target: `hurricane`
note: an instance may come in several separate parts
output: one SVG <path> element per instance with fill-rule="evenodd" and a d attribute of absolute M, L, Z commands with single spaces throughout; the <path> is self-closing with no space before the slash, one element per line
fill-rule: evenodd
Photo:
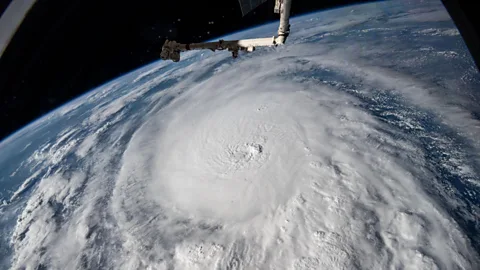
<path fill-rule="evenodd" d="M 6 256 L 2 262 L 14 269 L 479 269 L 480 219 L 479 96 L 480 76 L 455 26 L 439 1 L 417 3 L 385 1 L 319 12 L 292 18 L 292 34 L 287 45 L 260 49 L 233 60 L 228 54 L 208 52 L 188 52 L 179 63 L 158 61 L 108 83 L 45 116 L 0 144 L 0 167 L 10 191 L 1 193 L 1 248 Z M 268 24 L 234 34 L 230 37 L 246 37 L 271 32 L 277 24 Z"/>

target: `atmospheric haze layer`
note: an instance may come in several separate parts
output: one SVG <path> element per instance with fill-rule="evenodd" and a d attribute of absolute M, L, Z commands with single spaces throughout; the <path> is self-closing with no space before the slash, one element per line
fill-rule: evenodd
<path fill-rule="evenodd" d="M 480 77 L 456 28 L 439 1 L 412 2 L 400 1 L 366 4 L 312 14 L 292 19 L 292 33 L 286 46 L 259 49 L 234 60 L 226 53 L 188 52 L 179 63 L 156 62 L 107 84 L 49 114 L 0 144 L 0 198 L 4 200 L 0 222 L 2 266 L 20 269 L 480 269 L 479 185 Z M 228 38 L 262 37 L 275 33 L 276 23 L 232 35 Z"/>

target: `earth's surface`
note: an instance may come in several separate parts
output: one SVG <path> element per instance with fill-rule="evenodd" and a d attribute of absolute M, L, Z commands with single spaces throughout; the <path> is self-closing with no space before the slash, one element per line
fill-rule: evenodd
<path fill-rule="evenodd" d="M 480 76 L 454 24 L 439 1 L 398 1 L 366 4 L 310 14 L 292 19 L 292 33 L 286 46 L 260 49 L 235 59 L 225 52 L 189 52 L 177 63 L 159 61 L 110 82 L 47 115 L 21 130 L 0 144 L 0 269 L 379 269 L 480 269 L 480 187 Z M 254 38 L 274 35 L 277 26 L 273 23 L 224 38 Z"/>

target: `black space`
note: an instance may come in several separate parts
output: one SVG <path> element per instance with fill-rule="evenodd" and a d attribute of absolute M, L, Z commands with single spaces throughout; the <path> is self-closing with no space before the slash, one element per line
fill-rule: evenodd
<path fill-rule="evenodd" d="M 143 65 L 158 60 L 161 47 L 166 37 L 182 42 L 199 42 L 270 21 L 276 21 L 278 17 L 273 12 L 274 1 L 271 0 L 243 18 L 237 0 L 177 1 L 139 0 L 131 1 L 93 0 L 38 0 L 27 16 L 0 59 L 0 140 L 37 118 L 95 87 Z M 463 36 L 467 35 L 470 39 L 469 46 L 472 51 L 479 50 L 478 34 L 472 23 L 475 9 L 469 0 L 442 0 L 457 9 L 454 18 L 458 26 L 464 25 L 460 30 Z M 330 7 L 365 1 L 339 0 L 295 0 L 292 5 L 292 16 Z M 0 11 L 4 10 L 10 0 L 0 1 Z"/>

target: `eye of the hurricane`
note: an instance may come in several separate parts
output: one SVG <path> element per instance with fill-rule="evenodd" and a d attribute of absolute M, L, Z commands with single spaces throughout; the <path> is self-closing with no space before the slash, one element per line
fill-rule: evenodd
<path fill-rule="evenodd" d="M 226 157 L 223 161 L 223 165 L 225 165 L 223 174 L 228 174 L 232 172 L 240 170 L 254 166 L 260 166 L 265 158 L 267 154 L 263 154 L 263 147 L 261 144 L 251 143 L 243 143 L 245 144 L 229 145 L 227 148 L 226 153 Z"/>
<path fill-rule="evenodd" d="M 262 146 L 258 144 L 245 143 L 244 145 L 238 145 L 229 149 L 229 153 L 235 163 L 247 163 L 259 156 L 258 155 L 262 153 Z"/>

